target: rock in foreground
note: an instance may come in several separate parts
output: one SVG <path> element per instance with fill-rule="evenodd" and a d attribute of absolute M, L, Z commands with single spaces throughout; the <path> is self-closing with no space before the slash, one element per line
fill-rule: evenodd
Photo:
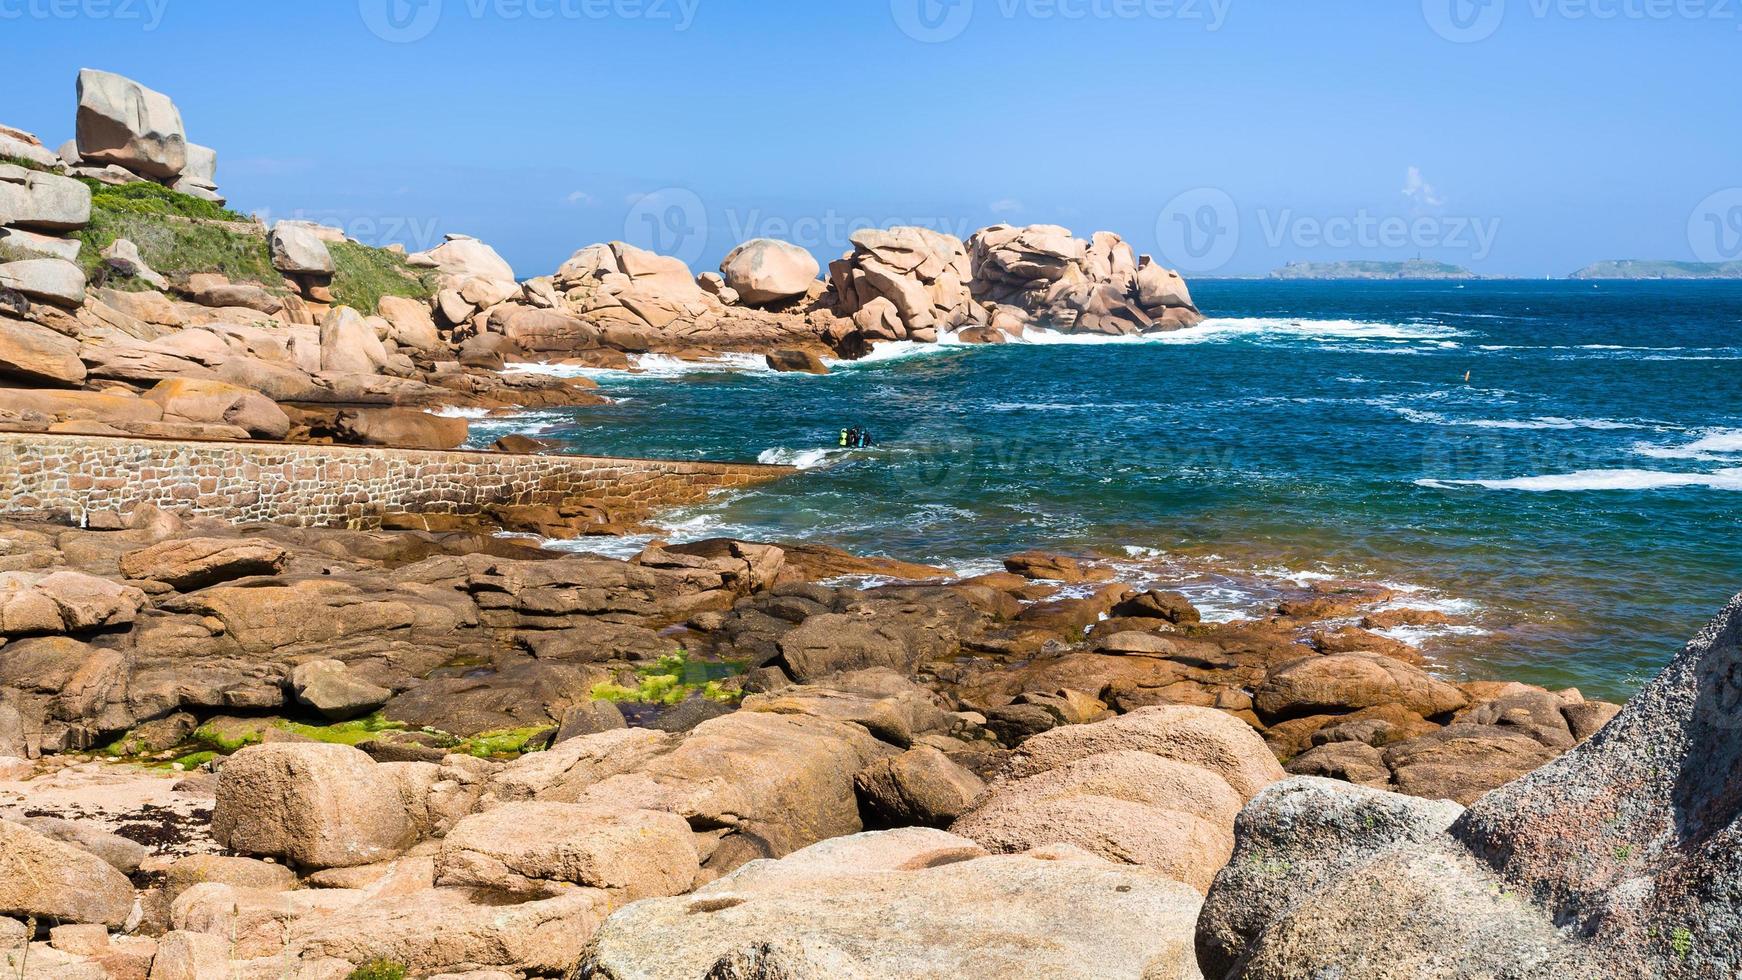
<path fill-rule="evenodd" d="M 1734 977 L 1742 968 L 1742 833 L 1742 745 L 1737 678 L 1742 675 L 1742 596 L 1597 736 L 1546 767 L 1483 797 L 1452 823 L 1439 805 L 1313 780 L 1286 782 L 1259 797 L 1239 819 L 1237 852 L 1210 894 L 1199 934 L 1201 962 L 1210 976 L 1236 978 L 1464 978 Z"/>
<path fill-rule="evenodd" d="M 607 919 L 584 958 L 577 976 L 613 980 L 717 977 L 872 978 L 997 977 L 1009 980 L 1084 978 L 1198 978 L 1191 961 L 1189 936 L 1201 902 L 1194 890 L 1148 870 L 1113 865 L 1066 846 L 1019 856 L 985 856 L 974 842 L 938 831 L 911 829 L 836 839 L 805 849 L 779 861 L 754 863 L 686 897 L 641 901 Z"/>

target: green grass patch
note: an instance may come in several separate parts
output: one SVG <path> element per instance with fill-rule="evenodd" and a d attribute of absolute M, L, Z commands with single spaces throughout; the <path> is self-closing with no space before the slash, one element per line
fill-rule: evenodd
<path fill-rule="evenodd" d="M 4 154 L 0 154 L 0 164 L 10 165 L 37 172 L 54 173 L 54 169 L 24 158 Z"/>
<path fill-rule="evenodd" d="M 122 185 L 110 185 L 88 178 L 79 178 L 92 189 L 93 207 L 117 213 L 152 215 L 171 215 L 194 219 L 240 223 L 251 222 L 249 217 L 212 202 L 181 193 L 152 182 L 139 182 Z"/>
<path fill-rule="evenodd" d="M 542 746 L 528 745 L 532 740 L 551 731 L 553 726 L 545 725 L 530 728 L 480 733 L 460 742 L 453 750 L 459 754 L 467 754 L 480 758 L 501 758 L 518 756 L 541 750 Z"/>
<path fill-rule="evenodd" d="M 621 703 L 637 703 L 663 705 L 677 705 L 697 694 L 708 700 L 730 704 L 741 700 L 743 692 L 725 687 L 722 681 L 743 672 L 745 665 L 740 663 L 694 661 L 684 654 L 673 654 L 636 669 L 639 684 L 633 687 L 609 682 L 596 685 L 591 692 L 593 699 Z"/>
<path fill-rule="evenodd" d="M 354 746 L 369 741 L 384 732 L 405 730 L 406 726 L 376 714 L 359 720 L 327 724 L 314 724 L 274 718 L 260 719 L 224 719 L 221 723 L 214 721 L 201 726 L 194 731 L 193 742 L 225 755 L 262 742 L 266 729 L 273 729 L 316 742 Z"/>
<path fill-rule="evenodd" d="M 169 768 L 173 768 L 178 765 L 185 771 L 191 771 L 219 757 L 220 753 L 212 751 L 199 751 L 179 757 L 164 765 Z"/>
<path fill-rule="evenodd" d="M 376 314 L 381 299 L 387 296 L 402 297 L 427 302 L 436 294 L 436 276 L 432 271 L 417 269 L 408 265 L 403 257 L 389 251 L 348 241 L 328 244 L 328 249 L 334 261 L 336 273 L 331 286 L 336 303 L 349 306 L 366 315 Z"/>
<path fill-rule="evenodd" d="M 319 742 L 354 746 L 369 741 L 384 732 L 405 730 L 405 724 L 390 721 L 376 714 L 365 718 L 352 721 L 322 725 L 307 724 L 289 721 L 280 722 L 275 727 L 293 734 Z"/>
<path fill-rule="evenodd" d="M 172 279 L 199 273 L 218 273 L 236 282 L 255 282 L 275 292 L 282 291 L 283 276 L 273 268 L 265 236 L 240 232 L 219 225 L 190 223 L 177 218 L 225 222 L 246 222 L 248 218 L 218 205 L 147 182 L 111 187 L 86 178 L 85 183 L 92 188 L 91 222 L 76 234 L 83 244 L 79 260 L 93 284 L 131 291 L 153 288 L 141 280 L 110 275 L 100 253 L 119 239 L 132 240 L 151 269 Z"/>
<path fill-rule="evenodd" d="M 349 974 L 346 980 L 405 980 L 407 973 L 407 969 L 404 965 L 384 960 L 379 960 L 365 965 L 355 970 Z"/>
<path fill-rule="evenodd" d="M 243 234 L 220 226 L 192 224 L 169 220 L 160 214 L 111 210 L 93 205 L 91 222 L 76 235 L 84 243 L 79 259 L 89 277 L 120 289 L 128 287 L 103 274 L 107 264 L 100 254 L 118 239 L 132 240 L 151 269 L 172 279 L 199 273 L 218 273 L 235 282 L 254 282 L 274 291 L 281 291 L 283 278 L 273 267 L 265 237 Z"/>

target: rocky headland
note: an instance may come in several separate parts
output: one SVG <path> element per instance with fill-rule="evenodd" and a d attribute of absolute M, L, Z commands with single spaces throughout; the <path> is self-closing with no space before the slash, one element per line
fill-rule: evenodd
<path fill-rule="evenodd" d="M 601 501 L 393 512 L 343 526 L 295 527 L 147 503 L 111 510 L 18 507 L 0 517 L 0 964 L 21 980 L 665 978 L 1082 977 L 1724 977 L 1739 971 L 1736 674 L 1742 667 L 1742 599 L 1628 707 L 1502 680 L 1453 682 L 1382 630 L 1444 619 L 1381 583 L 1336 580 L 1294 587 L 1261 616 L 1215 624 L 1178 593 L 1126 583 L 1113 562 L 1033 551 L 978 577 L 800 542 L 654 542 L 629 560 L 561 552 L 502 530 L 553 538 L 630 529 Z M 638 354 L 756 353 L 780 370 L 822 371 L 881 342 L 1006 342 L 1034 329 L 1119 335 L 1185 328 L 1200 320 L 1185 283 L 1112 234 L 994 226 L 963 240 L 916 227 L 863 231 L 829 268 L 783 241 L 747 241 L 710 274 L 619 242 L 583 247 L 553 275 L 522 281 L 491 247 L 459 234 L 422 254 L 367 247 L 313 224 L 260 225 L 223 208 L 214 153 L 190 143 L 171 100 L 117 75 L 81 75 L 77 140 L 55 153 L 19 131 L 0 129 L 0 428 L 61 436 L 452 449 L 468 440 L 466 421 L 438 411 L 598 403 L 589 383 L 537 372 L 539 362 L 629 368 Z M 517 456 L 547 448 L 513 437 L 497 448 Z"/>

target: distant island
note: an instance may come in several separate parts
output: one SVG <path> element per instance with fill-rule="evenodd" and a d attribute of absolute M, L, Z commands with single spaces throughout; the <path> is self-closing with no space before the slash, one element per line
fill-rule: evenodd
<path fill-rule="evenodd" d="M 1651 280 L 1742 279 L 1742 261 L 1722 263 L 1709 263 L 1656 260 L 1612 260 L 1593 264 L 1572 274 L 1569 278 L 1577 280 Z"/>
<path fill-rule="evenodd" d="M 1268 278 L 1286 280 L 1454 280 L 1479 278 L 1476 274 L 1462 267 L 1446 263 L 1416 259 L 1400 262 L 1372 261 L 1362 260 L 1325 263 L 1309 262 L 1292 262 L 1270 273 Z"/>

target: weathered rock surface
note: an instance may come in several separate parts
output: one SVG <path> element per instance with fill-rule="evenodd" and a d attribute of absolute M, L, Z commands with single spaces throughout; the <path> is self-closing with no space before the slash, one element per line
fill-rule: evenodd
<path fill-rule="evenodd" d="M 196 423 L 234 426 L 257 438 L 282 441 L 292 427 L 288 415 L 271 399 L 257 391 L 221 381 L 196 379 L 171 379 L 160 382 L 142 397 L 161 406 L 166 420 Z"/>
<path fill-rule="evenodd" d="M 1727 976 L 1742 970 L 1742 918 L 1736 893 L 1739 814 L 1734 786 L 1742 771 L 1736 738 L 1735 677 L 1742 666 L 1741 596 L 1597 736 L 1533 773 L 1483 796 L 1467 811 L 1309 780 L 1285 784 L 1256 801 L 1239 819 L 1239 854 L 1212 890 L 1198 940 L 1207 974 L 1228 977 L 1421 977 L 1425 978 L 1641 976 L 1680 978 Z M 1247 854 L 1272 866 L 1256 871 Z"/>
<path fill-rule="evenodd" d="M 40 325 L 0 315 L 0 376 L 31 384 L 55 386 L 77 386 L 85 380 L 87 370 L 79 357 L 79 342 Z"/>
<path fill-rule="evenodd" d="M 343 745 L 279 743 L 246 748 L 229 759 L 221 772 L 212 824 L 213 834 L 224 846 L 245 854 L 282 858 L 310 868 L 339 868 L 368 864 L 394 857 L 415 842 L 417 833 L 388 766 L 380 765 L 356 749 Z"/>
<path fill-rule="evenodd" d="M 691 889 L 700 866 L 689 825 L 683 818 L 670 812 L 589 807 L 563 803 L 527 802 L 508 804 L 461 821 L 444 839 L 437 862 L 438 884 L 492 889 L 537 898 L 556 897 L 576 887 L 602 889 L 620 903 L 679 894 Z"/>
<path fill-rule="evenodd" d="M 803 297 L 817 281 L 820 265 L 809 251 L 790 243 L 773 239 L 761 238 L 746 242 L 732 250 L 721 263 L 721 271 L 727 286 L 736 291 L 742 302 L 754 305 L 778 303 Z"/>
<path fill-rule="evenodd" d="M 256 576 L 274 575 L 283 570 L 289 561 L 289 553 L 284 547 L 269 541 L 241 538 L 176 538 L 120 555 L 118 569 L 129 579 L 162 582 L 180 591 L 194 591 L 235 579 Z"/>
<path fill-rule="evenodd" d="M 819 977 L 842 978 L 996 977 L 1007 978 L 1195 978 L 1190 937 L 1201 900 L 1194 891 L 1148 870 L 1112 865 L 1066 847 L 1024 856 L 984 856 L 973 842 L 938 831 L 911 829 L 843 838 L 818 844 L 776 862 L 755 863 L 688 896 L 639 902 L 616 913 L 601 927 L 580 964 L 578 977 L 638 980 L 672 977 Z"/>
<path fill-rule="evenodd" d="M 83 303 L 85 296 L 86 276 L 78 265 L 60 258 L 32 258 L 0 264 L 0 287 L 14 290 L 26 298 L 68 308 L 75 308 Z"/>
<path fill-rule="evenodd" d="M 92 199 L 89 187 L 72 178 L 27 169 L 9 164 L 0 164 L 0 225 L 45 232 L 73 231 L 89 223 Z"/>
<path fill-rule="evenodd" d="M 882 827 L 926 826 L 944 828 L 968 811 L 986 790 L 984 781 L 933 746 L 919 746 L 900 755 L 877 761 L 855 775 L 855 783 L 864 811 Z"/>
<path fill-rule="evenodd" d="M 0 820 L 0 915 L 70 923 L 90 923 L 119 927 L 127 918 L 134 904 L 133 888 L 126 877 L 102 859 L 72 845 L 56 841 L 16 823 Z"/>
<path fill-rule="evenodd" d="M 981 230 L 967 242 L 972 271 L 970 287 L 975 300 L 1020 323 L 1070 333 L 1127 335 L 1177 329 L 1197 324 L 1202 320 L 1181 277 L 1156 265 L 1148 256 L 1137 256 L 1128 244 L 1112 232 L 1097 232 L 1087 241 L 1075 238 L 1063 227 L 1039 225 L 1019 228 L 1001 225 Z"/>
<path fill-rule="evenodd" d="M 326 244 L 307 222 L 285 220 L 277 222 L 271 230 L 268 241 L 274 268 L 286 274 L 298 275 L 331 276 L 337 270 Z"/>
<path fill-rule="evenodd" d="M 135 173 L 154 178 L 175 178 L 188 167 L 187 137 L 180 113 L 169 97 L 121 76 L 85 68 L 78 76 L 77 140 L 79 157 L 86 163 L 119 165 Z"/>
<path fill-rule="evenodd" d="M 387 704 L 393 696 L 393 691 L 376 685 L 354 675 L 342 661 L 322 660 L 301 664 L 292 670 L 289 679 L 290 690 L 298 702 L 311 708 L 330 720 L 341 721 L 365 716 Z"/>
<path fill-rule="evenodd" d="M 1234 848 L 1233 819 L 1253 793 L 1284 775 L 1260 739 L 1243 722 L 1211 709 L 1177 707 L 1146 709 L 1099 724 L 1056 728 L 1026 741 L 1012 760 L 1012 778 L 997 783 L 951 830 L 1000 853 L 1018 853 L 1049 844 L 1070 844 L 1116 862 L 1144 865 L 1205 891 Z"/>
<path fill-rule="evenodd" d="M 936 341 L 938 332 L 982 321 L 983 315 L 967 288 L 970 271 L 968 254 L 958 238 L 920 227 L 897 227 L 886 230 L 864 229 L 851 235 L 852 250 L 829 266 L 837 313 L 851 317 L 860 334 L 868 341 L 911 339 Z"/>

